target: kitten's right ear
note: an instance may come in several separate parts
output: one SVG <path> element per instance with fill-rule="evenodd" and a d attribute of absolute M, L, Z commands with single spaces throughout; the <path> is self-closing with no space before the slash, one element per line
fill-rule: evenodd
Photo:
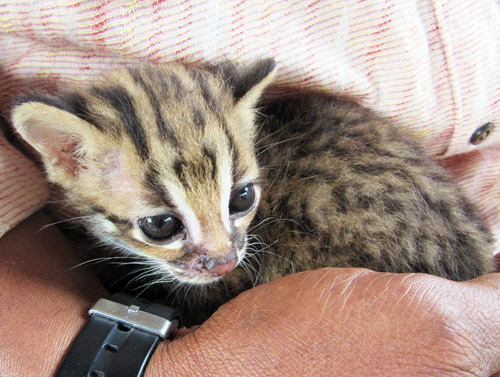
<path fill-rule="evenodd" d="M 41 155 L 50 180 L 54 182 L 61 182 L 77 174 L 82 165 L 82 161 L 85 151 L 83 142 L 89 135 L 89 124 L 69 111 L 69 107 L 59 98 L 46 95 L 29 98 L 22 98 L 15 103 L 11 113 L 11 117 L 13 125 L 18 134 L 32 146 Z"/>
<path fill-rule="evenodd" d="M 238 104 L 250 108 L 254 106 L 264 90 L 274 79 L 277 69 L 275 59 L 269 58 L 256 61 L 249 64 L 245 64 L 235 65 L 229 62 L 225 62 L 215 66 L 215 71 L 221 75 L 229 86 L 232 88 L 234 97 Z"/>

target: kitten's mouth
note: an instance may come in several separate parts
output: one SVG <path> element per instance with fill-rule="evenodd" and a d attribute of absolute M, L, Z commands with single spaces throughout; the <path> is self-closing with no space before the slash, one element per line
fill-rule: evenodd
<path fill-rule="evenodd" d="M 190 263 L 175 263 L 175 266 L 179 269 L 178 272 L 184 279 L 188 278 L 191 283 L 209 283 L 229 273 L 234 270 L 238 263 L 238 256 L 232 252 L 230 256 L 223 259 L 213 258 L 206 256 L 207 255 L 200 256 Z"/>

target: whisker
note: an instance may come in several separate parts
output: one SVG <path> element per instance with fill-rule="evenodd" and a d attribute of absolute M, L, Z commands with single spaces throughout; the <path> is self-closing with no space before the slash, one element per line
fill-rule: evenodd
<path fill-rule="evenodd" d="M 37 232 L 37 233 L 46 229 L 52 226 L 54 226 L 62 223 L 73 222 L 76 220 L 80 220 L 94 217 L 92 216 L 87 216 L 89 215 L 85 216 L 81 216 L 64 219 L 51 223 L 45 225 L 40 228 Z"/>
<path fill-rule="evenodd" d="M 283 222 L 290 222 L 295 224 L 299 227 L 304 230 L 304 228 L 302 224 L 295 220 L 290 218 L 285 218 L 267 217 L 256 224 L 249 228 L 249 232 L 250 232 L 257 228 L 261 226 L 266 222 L 270 222 L 266 225 L 272 225 L 276 223 Z"/>
<path fill-rule="evenodd" d="M 141 190 L 130 188 L 112 188 L 108 189 L 97 191 L 97 193 L 101 194 L 115 191 L 122 192 L 141 193 Z"/>
<path fill-rule="evenodd" d="M 138 273 L 138 274 L 128 281 L 126 285 L 125 284 L 125 288 L 127 288 L 135 282 L 143 280 L 145 280 L 149 277 L 153 276 L 157 276 L 158 274 L 157 270 L 152 267 L 147 267 L 133 272 Z"/>
<path fill-rule="evenodd" d="M 94 258 L 83 262 L 76 265 L 72 267 L 65 271 L 70 271 L 79 267 L 90 264 L 96 264 L 104 262 L 109 260 L 118 259 L 127 259 L 130 257 L 120 256 L 112 256 L 108 257 L 104 257 Z"/>
<path fill-rule="evenodd" d="M 281 144 L 297 139 L 299 139 L 303 136 L 296 136 L 288 139 L 282 140 L 278 142 L 267 145 L 264 147 L 265 149 L 260 150 L 260 147 L 258 153 L 255 155 L 258 157 L 263 153 L 276 146 Z"/>
<path fill-rule="evenodd" d="M 252 282 L 252 286 L 255 287 L 257 284 L 260 268 L 257 270 L 247 258 L 246 256 L 245 259 L 242 261 L 241 266 L 247 274 Z M 251 256 L 256 260 L 260 267 L 260 264 L 255 258 L 255 256 Z M 251 269 L 256 273 L 254 274 L 253 275 L 250 269 Z"/>

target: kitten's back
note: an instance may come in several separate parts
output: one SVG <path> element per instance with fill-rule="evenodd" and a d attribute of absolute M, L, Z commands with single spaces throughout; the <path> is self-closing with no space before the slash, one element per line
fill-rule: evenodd
<path fill-rule="evenodd" d="M 448 173 L 430 159 L 412 137 L 383 118 L 348 99 L 319 92 L 296 92 L 263 102 L 259 143 L 259 162 L 265 174 L 263 196 L 256 222 L 269 218 L 272 226 L 262 226 L 257 229 L 258 236 L 271 246 L 270 250 L 280 256 L 263 253 L 261 280 L 266 281 L 279 275 L 322 266 L 364 267 L 380 271 L 399 272 L 424 272 L 456 280 L 465 280 L 492 271 L 492 237 L 476 209 L 457 187 Z"/>

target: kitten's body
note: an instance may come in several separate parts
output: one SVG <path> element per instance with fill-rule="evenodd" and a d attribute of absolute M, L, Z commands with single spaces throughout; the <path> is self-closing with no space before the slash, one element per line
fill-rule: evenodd
<path fill-rule="evenodd" d="M 102 241 L 143 260 L 150 269 L 142 270 L 149 278 L 176 290 L 181 281 L 187 288 L 185 293 L 167 295 L 183 304 L 190 313 L 209 312 L 244 289 L 295 272 L 327 266 L 362 267 L 391 272 L 425 272 L 457 280 L 468 279 L 492 270 L 492 240 L 481 218 L 442 169 L 428 159 L 420 147 L 406 134 L 381 117 L 349 100 L 319 92 L 296 92 L 261 101 L 256 120 L 253 107 L 275 71 L 272 61 L 263 61 L 243 71 L 229 65 L 208 70 L 172 66 L 162 69 L 150 66 L 116 71 L 90 88 L 62 99 L 50 97 L 23 99 L 13 111 L 13 121 L 20 134 L 40 151 L 44 158 L 49 179 L 63 188 L 71 204 L 87 218 L 86 226 Z M 168 237 L 156 239 L 159 224 L 174 230 Z"/>
<path fill-rule="evenodd" d="M 267 242 L 280 241 L 272 246 L 273 251 L 287 260 L 263 254 L 264 266 L 274 260 L 275 267 L 265 272 L 264 281 L 276 278 L 272 271 L 296 272 L 294 266 L 300 266 L 297 270 L 315 268 L 322 265 L 346 267 L 353 266 L 393 272 L 424 272 L 456 280 L 465 280 L 487 272 L 491 267 L 491 239 L 482 220 L 445 171 L 431 160 L 407 133 L 397 128 L 385 119 L 348 99 L 320 93 L 310 92 L 288 96 L 268 102 L 260 111 L 266 115 L 262 119 L 260 138 L 263 142 L 259 164 L 263 166 L 265 187 L 257 218 L 289 219 L 268 227 L 260 227 L 259 234 Z M 265 144 L 277 145 L 266 151 Z"/>

